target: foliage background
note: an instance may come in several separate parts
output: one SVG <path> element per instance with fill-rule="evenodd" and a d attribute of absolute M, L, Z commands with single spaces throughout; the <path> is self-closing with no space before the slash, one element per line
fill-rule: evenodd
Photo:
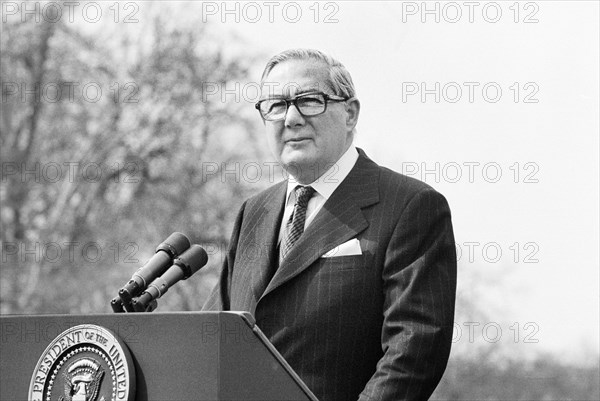
<path fill-rule="evenodd" d="M 273 175 L 261 176 L 250 183 L 236 167 L 269 161 L 260 123 L 246 102 L 223 102 L 216 96 L 207 96 L 205 82 L 223 85 L 252 82 L 269 55 L 246 48 L 244 38 L 223 35 L 208 23 L 201 23 L 178 8 L 153 3 L 141 8 L 144 24 L 127 25 L 105 22 L 91 28 L 83 24 L 12 19 L 2 23 L 1 62 L 2 98 L 0 128 L 2 179 L 0 186 L 2 259 L 0 274 L 0 314 L 110 312 L 109 301 L 135 270 L 150 257 L 155 246 L 174 231 L 180 231 L 209 250 L 210 264 L 190 280 L 171 289 L 159 304 L 162 311 L 199 310 L 215 280 L 236 212 L 244 199 L 273 183 Z M 433 398 L 464 400 L 599 400 L 598 365 L 575 365 L 561 361 L 560 356 L 543 354 L 523 358 L 507 342 L 471 342 L 462 337 L 457 340 L 447 371 Z M 489 322 L 490 311 L 478 308 L 476 293 L 461 292 L 459 296 L 457 322 Z M 102 87 L 102 95 L 95 102 L 78 90 L 90 82 Z M 73 98 L 64 89 L 77 83 Z M 62 89 L 60 100 L 56 100 L 56 85 Z M 55 180 L 58 165 L 61 176 Z"/>

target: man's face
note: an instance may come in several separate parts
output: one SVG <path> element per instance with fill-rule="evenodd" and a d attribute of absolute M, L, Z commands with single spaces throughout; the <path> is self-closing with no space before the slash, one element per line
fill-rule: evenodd
<path fill-rule="evenodd" d="M 269 145 L 274 155 L 287 171 L 303 184 L 307 184 L 317 179 L 335 163 L 348 148 L 352 141 L 352 133 L 358 114 L 358 101 L 349 105 L 343 102 L 328 102 L 325 113 L 310 117 L 303 117 L 295 106 L 290 106 L 283 120 L 265 122 Z M 297 60 L 289 60 L 275 66 L 265 79 L 261 99 L 276 96 L 281 96 L 287 99 L 304 92 L 320 91 L 334 96 L 331 89 L 325 85 L 328 74 L 325 65 L 311 61 Z"/>

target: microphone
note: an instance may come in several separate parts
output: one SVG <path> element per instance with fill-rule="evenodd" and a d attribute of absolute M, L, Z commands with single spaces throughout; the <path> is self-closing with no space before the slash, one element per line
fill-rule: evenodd
<path fill-rule="evenodd" d="M 114 313 L 121 313 L 125 312 L 121 299 L 118 297 L 116 297 L 111 300 L 111 303 L 110 303 Z"/>
<path fill-rule="evenodd" d="M 174 262 L 172 266 L 163 274 L 150 283 L 146 289 L 133 303 L 135 311 L 142 312 L 146 310 L 146 307 L 150 302 L 159 298 L 167 292 L 169 288 L 179 281 L 186 279 L 195 273 L 206 264 L 208 260 L 208 256 L 206 252 L 200 245 L 194 244 L 179 257 Z"/>
<path fill-rule="evenodd" d="M 142 292 L 147 286 L 147 284 L 163 273 L 168 267 L 172 265 L 174 259 L 176 258 L 190 247 L 190 240 L 183 234 L 178 232 L 174 232 L 162 243 L 158 245 L 154 255 L 141 267 L 134 273 L 129 281 L 119 292 L 119 296 L 126 308 L 130 305 L 132 298 Z"/>

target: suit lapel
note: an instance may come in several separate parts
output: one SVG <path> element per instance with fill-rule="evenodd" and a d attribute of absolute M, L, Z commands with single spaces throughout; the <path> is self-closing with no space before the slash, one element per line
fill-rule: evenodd
<path fill-rule="evenodd" d="M 325 253 L 337 246 L 355 237 L 370 225 L 361 209 L 378 202 L 379 198 L 379 175 L 378 166 L 365 155 L 363 151 L 359 149 L 359 157 L 356 164 L 346 178 L 338 187 L 327 201 L 287 256 L 282 262 L 263 294 L 261 298 L 299 274 Z"/>
<path fill-rule="evenodd" d="M 277 257 L 275 250 L 280 223 L 282 216 L 287 183 L 283 181 L 266 196 L 253 214 L 249 218 L 249 222 L 240 237 L 245 239 L 240 246 L 240 253 L 244 255 L 241 270 L 243 271 L 242 280 L 250 286 L 253 295 L 249 309 L 253 311 L 257 301 L 263 293 L 277 261 L 273 259 Z"/>

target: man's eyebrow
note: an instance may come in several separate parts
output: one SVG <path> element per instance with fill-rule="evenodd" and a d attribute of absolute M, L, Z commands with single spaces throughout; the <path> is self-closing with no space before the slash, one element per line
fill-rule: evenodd
<path fill-rule="evenodd" d="M 312 88 L 309 88 L 301 90 L 297 92 L 296 92 L 295 96 L 301 95 L 304 94 L 313 93 L 317 93 L 319 92 L 318 89 Z"/>
<path fill-rule="evenodd" d="M 274 95 L 265 97 L 264 99 L 288 99 L 296 97 L 301 95 L 308 94 L 318 93 L 320 92 L 316 89 L 312 88 L 308 88 L 297 92 L 295 92 L 294 96 L 285 96 L 280 94 L 278 95 Z"/>

